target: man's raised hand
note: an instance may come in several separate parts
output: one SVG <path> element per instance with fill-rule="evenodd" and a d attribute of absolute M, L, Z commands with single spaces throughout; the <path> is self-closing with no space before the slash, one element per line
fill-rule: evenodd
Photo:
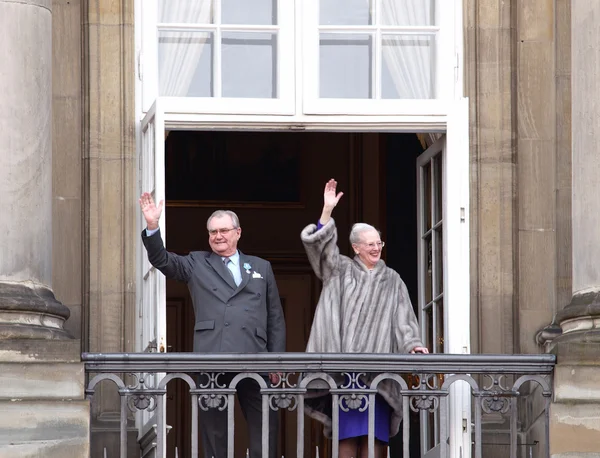
<path fill-rule="evenodd" d="M 163 200 L 160 201 L 157 207 L 150 193 L 144 192 L 139 199 L 140 207 L 146 221 L 147 229 L 154 230 L 158 228 L 158 224 L 160 217 L 162 213 L 163 205 Z"/>

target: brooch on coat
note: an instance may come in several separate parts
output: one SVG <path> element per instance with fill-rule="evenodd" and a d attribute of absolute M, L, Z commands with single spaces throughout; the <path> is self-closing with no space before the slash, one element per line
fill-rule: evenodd
<path fill-rule="evenodd" d="M 250 274 L 250 270 L 252 267 L 249 263 L 245 262 L 247 263 L 244 263 L 243 268 L 245 269 L 247 274 Z"/>

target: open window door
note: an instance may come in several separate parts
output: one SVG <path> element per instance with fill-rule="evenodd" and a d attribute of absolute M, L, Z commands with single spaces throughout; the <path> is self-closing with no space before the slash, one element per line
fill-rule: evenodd
<path fill-rule="evenodd" d="M 166 277 L 156 269 L 149 262 L 146 251 L 142 249 L 141 264 L 141 289 L 139 309 L 139 350 L 145 352 L 166 352 Z M 142 121 L 142 151 L 140 161 L 140 171 L 141 191 L 151 193 L 157 204 L 165 195 L 165 183 L 164 120 L 157 108 L 156 101 Z M 160 230 L 163 240 L 166 240 L 166 216 L 164 210 L 159 223 Z M 145 229 L 145 222 L 140 211 L 141 227 Z"/>
<path fill-rule="evenodd" d="M 458 102 L 456 108 L 450 116 L 446 133 L 417 158 L 417 209 L 419 285 L 418 292 L 419 318 L 424 341 L 431 353 L 457 353 L 464 354 L 470 352 L 469 277 L 469 229 L 468 206 L 469 202 L 468 103 L 465 99 Z M 421 411 L 421 457 L 426 458 L 470 458 L 470 389 L 463 381 L 451 385 L 448 401 L 448 421 L 443 429 L 439 407 L 433 411 Z M 445 378 L 440 374 L 428 381 L 433 389 L 441 389 Z"/>
<path fill-rule="evenodd" d="M 166 336 L 166 277 L 151 265 L 148 259 L 146 251 L 142 246 L 138 257 L 140 264 L 138 280 L 139 288 L 138 301 L 137 338 L 136 347 L 137 351 L 146 352 L 166 352 L 167 347 Z M 152 106 L 142 121 L 141 128 L 141 153 L 139 165 L 140 192 L 150 192 L 157 203 L 165 197 L 165 183 L 164 118 L 157 107 L 158 100 Z M 155 418 L 156 410 L 150 411 L 140 410 L 136 419 L 139 431 L 139 439 L 143 444 L 143 438 L 152 432 L 154 424 L 165 424 Z M 158 374 L 147 378 L 144 382 L 146 386 L 157 386 L 162 376 Z M 159 223 L 162 238 L 166 241 L 165 220 L 164 210 Z M 139 210 L 140 226 L 143 230 L 146 226 L 143 216 Z"/>

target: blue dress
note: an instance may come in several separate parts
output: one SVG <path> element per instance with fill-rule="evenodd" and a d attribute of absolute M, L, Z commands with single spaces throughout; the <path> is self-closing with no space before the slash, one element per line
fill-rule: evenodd
<path fill-rule="evenodd" d="M 368 414 L 370 406 L 362 412 L 358 409 L 351 409 L 344 411 L 341 407 L 339 410 L 339 440 L 369 435 L 368 434 Z M 375 437 L 379 440 L 385 443 L 389 442 L 390 423 L 391 413 L 389 405 L 378 393 L 375 398 Z M 366 403 L 364 398 L 360 407 L 363 408 Z M 343 399 L 342 404 L 344 408 L 348 407 Z"/>
<path fill-rule="evenodd" d="M 358 409 L 349 409 L 347 412 L 340 408 L 339 411 L 339 440 L 368 435 L 368 408 L 362 412 Z M 375 400 L 375 437 L 382 442 L 388 443 L 390 427 L 391 413 L 389 404 L 377 393 Z M 319 219 L 317 223 L 317 231 L 323 227 Z M 347 385 L 350 381 L 347 374 L 345 384 Z M 364 399 L 361 408 L 367 403 Z M 348 408 L 343 399 L 344 408 Z M 351 384 L 354 389 L 356 384 Z"/>

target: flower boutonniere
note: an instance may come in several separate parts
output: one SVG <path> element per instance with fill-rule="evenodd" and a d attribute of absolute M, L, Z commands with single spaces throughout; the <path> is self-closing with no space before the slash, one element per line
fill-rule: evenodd
<path fill-rule="evenodd" d="M 247 274 L 250 274 L 250 270 L 252 267 L 249 263 L 245 262 L 247 263 L 244 263 L 243 268 L 245 269 Z"/>

